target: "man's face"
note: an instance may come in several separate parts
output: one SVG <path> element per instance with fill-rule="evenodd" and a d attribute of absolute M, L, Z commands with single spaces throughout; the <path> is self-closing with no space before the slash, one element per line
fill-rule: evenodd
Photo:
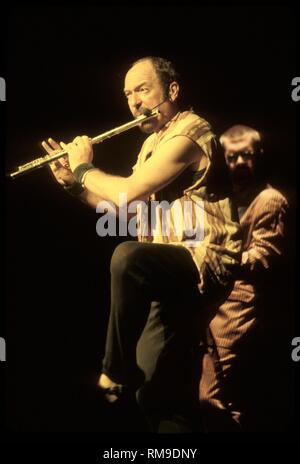
<path fill-rule="evenodd" d="M 134 117 L 137 117 L 142 114 L 144 109 L 149 109 L 151 110 L 164 101 L 166 97 L 161 83 L 153 65 L 149 59 L 138 63 L 128 70 L 125 79 L 124 93 L 127 99 L 130 110 Z M 173 115 L 173 104 L 169 101 L 167 101 L 158 107 L 160 114 L 156 117 L 142 124 L 141 128 L 144 132 L 149 133 L 160 130 L 164 125 Z"/>
<path fill-rule="evenodd" d="M 249 183 L 254 180 L 255 170 L 255 154 L 254 150 L 253 141 L 250 136 L 245 135 L 239 139 L 234 141 L 229 141 L 224 142 L 225 153 L 225 157 L 227 165 L 229 169 L 230 174 L 234 184 L 245 184 Z"/>

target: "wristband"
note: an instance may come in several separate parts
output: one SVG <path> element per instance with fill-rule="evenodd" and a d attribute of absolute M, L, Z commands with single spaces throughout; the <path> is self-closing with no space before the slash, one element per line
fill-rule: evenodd
<path fill-rule="evenodd" d="M 86 176 L 92 169 L 88 169 L 90 170 L 85 171 L 81 178 L 81 184 L 83 188 L 85 188 L 85 184 L 84 184 Z"/>
<path fill-rule="evenodd" d="M 92 169 L 95 169 L 95 166 L 91 163 L 82 163 L 75 168 L 73 172 L 75 178 L 78 183 L 81 184 L 82 182 L 83 175 L 88 171 Z"/>

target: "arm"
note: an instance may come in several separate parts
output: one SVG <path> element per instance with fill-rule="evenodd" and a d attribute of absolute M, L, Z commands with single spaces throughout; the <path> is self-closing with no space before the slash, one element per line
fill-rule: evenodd
<path fill-rule="evenodd" d="M 50 169 L 54 177 L 59 184 L 63 187 L 70 186 L 77 182 L 70 168 L 68 156 L 62 157 L 49 164 Z M 81 193 L 74 195 L 81 201 L 95 210 L 99 202 L 103 200 L 103 198 L 96 194 L 86 189 L 84 189 Z M 52 155 L 63 149 L 57 142 L 50 138 L 49 137 L 48 142 L 42 141 L 42 146 L 49 155 Z M 127 218 L 129 219 L 137 214 L 127 212 Z M 117 207 L 116 209 L 117 216 L 119 213 Z"/>
<path fill-rule="evenodd" d="M 122 201 L 119 197 L 120 193 L 124 194 L 127 204 L 135 200 L 145 200 L 150 195 L 166 186 L 182 173 L 186 168 L 199 159 L 202 153 L 200 147 L 195 143 L 185 136 L 176 136 L 165 143 L 145 162 L 141 168 L 128 177 L 121 177 L 107 174 L 98 169 L 93 169 L 87 172 L 84 177 L 84 186 L 90 192 L 106 200 L 112 201 L 119 207 L 124 205 Z M 71 170 L 74 171 L 77 166 L 83 163 L 91 162 L 93 158 L 92 146 L 88 138 L 85 136 L 76 138 L 73 143 L 62 146 L 68 151 Z"/>
<path fill-rule="evenodd" d="M 99 202 L 103 199 L 97 195 L 96 195 L 91 192 L 87 190 L 84 190 L 78 197 L 81 201 L 91 207 L 95 210 Z"/>
<path fill-rule="evenodd" d="M 255 223 L 252 233 L 251 239 L 248 248 L 242 254 L 242 268 L 244 272 L 254 274 L 266 269 L 270 269 L 278 264 L 278 258 L 282 255 L 285 241 L 285 229 L 288 205 L 284 197 L 278 193 L 271 193 L 267 191 L 263 193 L 260 204 L 257 205 L 257 215 L 254 219 Z"/>

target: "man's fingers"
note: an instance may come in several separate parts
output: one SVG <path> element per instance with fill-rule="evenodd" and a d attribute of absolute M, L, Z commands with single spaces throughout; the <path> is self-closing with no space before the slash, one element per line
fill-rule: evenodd
<path fill-rule="evenodd" d="M 73 143 L 77 144 L 81 144 L 82 142 L 82 138 L 81 136 L 77 136 L 73 139 Z"/>
<path fill-rule="evenodd" d="M 53 149 L 44 141 L 42 141 L 42 146 L 48 154 L 52 154 L 53 153 Z"/>
<path fill-rule="evenodd" d="M 91 142 L 91 138 L 86 135 L 82 135 L 84 136 L 78 136 L 74 138 L 73 143 L 78 144 L 90 144 Z"/>
<path fill-rule="evenodd" d="M 46 150 L 49 155 L 53 155 L 62 151 L 62 146 L 55 141 L 49 137 L 48 142 L 48 143 L 44 141 L 42 143 L 42 147 Z M 64 167 L 68 169 L 69 167 L 68 155 L 65 155 L 59 158 L 60 159 L 55 160 L 55 164 L 51 163 L 51 167 L 53 168 L 60 169 L 58 168 Z"/>
<path fill-rule="evenodd" d="M 61 142 L 61 145 L 63 149 L 67 151 L 68 147 L 68 145 L 63 142 Z"/>
<path fill-rule="evenodd" d="M 50 138 L 46 141 L 42 141 L 42 146 L 49 155 L 52 155 L 59 152 L 60 151 L 62 151 L 62 147 L 55 141 L 52 139 Z M 64 157 L 63 157 L 59 159 L 64 159 Z M 67 158 L 67 155 L 66 156 Z"/>
<path fill-rule="evenodd" d="M 54 139 L 50 138 L 49 137 L 48 142 L 53 149 L 56 150 L 60 150 L 62 149 L 60 145 L 60 144 L 57 143 Z"/>
<path fill-rule="evenodd" d="M 57 172 L 61 167 L 62 169 L 62 166 L 60 162 L 58 161 L 60 160 L 56 160 L 50 163 L 49 164 L 49 165 L 53 172 Z"/>
<path fill-rule="evenodd" d="M 91 138 L 87 137 L 89 136 L 84 135 L 83 137 L 82 135 L 82 140 L 84 145 L 89 148 L 90 148 L 92 140 L 91 142 Z"/>
<path fill-rule="evenodd" d="M 75 147 L 76 149 L 75 142 L 70 143 L 66 144 L 63 142 L 61 142 L 61 145 L 63 149 L 69 153 L 73 153 L 71 152 L 73 151 Z"/>

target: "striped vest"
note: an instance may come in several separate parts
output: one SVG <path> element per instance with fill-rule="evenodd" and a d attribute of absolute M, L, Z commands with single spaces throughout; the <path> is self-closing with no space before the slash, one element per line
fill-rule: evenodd
<path fill-rule="evenodd" d="M 190 111 L 178 113 L 160 132 L 152 134 L 145 140 L 133 170 L 138 170 L 157 149 L 164 143 L 177 136 L 186 136 L 198 145 L 207 160 L 206 168 L 200 171 L 192 171 L 189 167 L 173 181 L 161 190 L 151 195 L 147 205 L 139 205 L 137 219 L 139 231 L 138 239 L 142 242 L 160 243 L 184 246 L 191 254 L 200 274 L 200 292 L 204 292 L 208 277 L 218 284 L 226 285 L 240 259 L 241 239 L 237 213 L 229 197 L 230 193 L 230 187 L 227 169 L 223 155 L 207 121 Z"/>

